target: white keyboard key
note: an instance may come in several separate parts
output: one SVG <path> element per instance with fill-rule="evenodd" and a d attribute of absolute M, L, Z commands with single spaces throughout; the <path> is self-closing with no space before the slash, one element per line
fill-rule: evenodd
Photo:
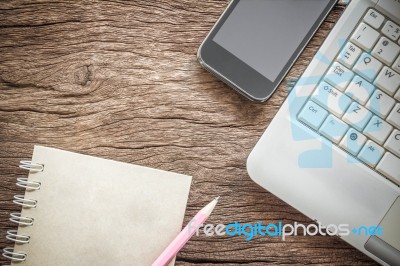
<path fill-rule="evenodd" d="M 364 23 L 360 23 L 353 35 L 352 34 L 351 41 L 354 43 L 365 50 L 369 51 L 374 45 L 377 40 L 379 36 L 379 32 L 375 30 L 371 27 Z"/>
<path fill-rule="evenodd" d="M 400 75 L 393 70 L 385 66 L 384 66 L 382 70 L 380 72 L 374 83 L 377 86 L 384 91 L 390 95 L 394 95 L 397 90 L 400 86 Z"/>
<path fill-rule="evenodd" d="M 400 87 L 397 91 L 397 92 L 394 97 L 397 101 L 400 101 Z"/>
<path fill-rule="evenodd" d="M 377 44 L 375 46 L 372 52 L 372 55 L 378 59 L 384 62 L 385 64 L 390 65 L 393 63 L 400 50 L 400 46 L 386 38 L 387 37 L 381 37 Z"/>
<path fill-rule="evenodd" d="M 314 92 L 311 99 L 326 109 L 330 112 L 335 114 L 336 116 L 341 117 L 351 103 L 351 99 L 347 96 L 327 83 L 323 81 L 318 86 Z"/>
<path fill-rule="evenodd" d="M 384 16 L 379 13 L 375 10 L 370 8 L 364 17 L 364 21 L 374 28 L 376 29 L 380 28 L 382 24 L 384 21 Z"/>
<path fill-rule="evenodd" d="M 366 105 L 367 108 L 376 114 L 383 118 L 384 118 L 388 115 L 395 103 L 395 100 L 382 91 L 378 89 L 376 89 L 369 100 Z"/>
<path fill-rule="evenodd" d="M 373 114 L 361 105 L 355 102 L 353 102 L 347 110 L 342 119 L 350 125 L 360 131 L 362 131 L 371 118 Z"/>
<path fill-rule="evenodd" d="M 298 117 L 298 119 L 309 126 L 315 130 L 317 130 L 325 119 L 328 114 L 329 113 L 317 104 L 309 100 L 303 108 Z"/>
<path fill-rule="evenodd" d="M 354 70 L 356 72 L 360 75 L 366 79 L 371 82 L 375 79 L 376 76 L 379 72 L 382 66 L 382 63 L 378 60 L 372 56 L 367 53 L 363 53 L 360 57 L 355 65 Z"/>
<path fill-rule="evenodd" d="M 364 130 L 363 133 L 369 137 L 373 140 L 380 144 L 383 144 L 386 140 L 391 132 L 393 128 L 392 126 L 377 116 L 373 116 Z"/>
<path fill-rule="evenodd" d="M 345 135 L 339 145 L 344 149 L 354 155 L 356 155 L 360 151 L 367 139 L 364 135 L 352 128 L 350 128 Z"/>
<path fill-rule="evenodd" d="M 365 104 L 375 89 L 375 86 L 368 82 L 364 79 L 357 75 L 352 79 L 345 92 L 348 96 L 362 104 L 365 105 Z"/>
<path fill-rule="evenodd" d="M 394 126 L 398 128 L 400 128 L 400 103 L 397 103 L 387 118 L 387 121 L 390 123 Z"/>
<path fill-rule="evenodd" d="M 391 21 L 387 21 L 382 29 L 382 33 L 384 34 L 392 40 L 395 41 L 399 38 L 400 34 L 400 27 L 393 22 Z"/>
<path fill-rule="evenodd" d="M 350 70 L 341 64 L 337 62 L 334 62 L 329 69 L 326 75 L 325 76 L 325 80 L 333 86 L 343 92 L 352 79 L 354 75 L 354 73 Z"/>
<path fill-rule="evenodd" d="M 392 154 L 388 152 L 386 152 L 376 168 L 376 169 L 388 178 L 394 182 L 400 185 L 400 158 L 399 158 Z"/>
<path fill-rule="evenodd" d="M 380 146 L 374 142 L 370 140 L 368 140 L 360 152 L 357 157 L 362 161 L 374 168 L 381 158 L 385 150 Z"/>
<path fill-rule="evenodd" d="M 338 57 L 338 61 L 347 67 L 350 68 L 352 67 L 362 52 L 362 50 L 358 47 L 350 42 L 349 41 L 339 54 Z"/>
<path fill-rule="evenodd" d="M 320 133 L 335 143 L 338 144 L 346 132 L 348 128 L 348 125 L 334 116 L 334 115 L 330 114 L 322 125 L 320 129 L 319 130 Z"/>
<path fill-rule="evenodd" d="M 377 1 L 373 1 L 376 3 L 375 7 L 379 9 L 381 11 L 385 13 L 385 15 L 387 15 L 393 17 L 398 18 L 400 13 L 400 9 L 399 0 L 394 0 L 384 1 L 381 0 Z"/>
<path fill-rule="evenodd" d="M 400 54 L 397 58 L 397 59 L 393 65 L 393 67 L 392 65 L 393 69 L 399 73 L 400 73 Z"/>
<path fill-rule="evenodd" d="M 384 147 L 396 155 L 400 157 L 400 131 L 396 129 L 395 129 L 389 137 L 387 141 L 385 142 Z"/>

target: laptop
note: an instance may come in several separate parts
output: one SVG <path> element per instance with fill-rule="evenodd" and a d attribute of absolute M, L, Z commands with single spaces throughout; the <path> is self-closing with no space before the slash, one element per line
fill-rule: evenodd
<path fill-rule="evenodd" d="M 400 0 L 352 0 L 290 93 L 249 156 L 247 163 L 248 173 L 255 182 L 323 226 L 346 224 L 349 228 L 348 234 L 339 236 L 344 240 L 382 265 L 400 265 L 400 37 Z"/>

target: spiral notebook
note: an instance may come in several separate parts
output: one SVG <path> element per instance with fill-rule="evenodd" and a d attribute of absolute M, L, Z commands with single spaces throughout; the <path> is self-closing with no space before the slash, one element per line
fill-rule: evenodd
<path fill-rule="evenodd" d="M 192 177 L 179 174 L 94 157 L 35 145 L 32 161 L 22 161 L 20 167 L 29 170 L 29 178 L 18 178 L 17 185 L 26 188 L 25 195 L 17 195 L 13 198 L 15 203 L 23 206 L 21 213 L 11 213 L 10 220 L 20 225 L 17 230 L 8 230 L 7 239 L 15 243 L 14 247 L 3 249 L 3 255 L 13 258 L 11 265 L 138 265 L 150 265 L 180 231 L 182 224 Z"/>

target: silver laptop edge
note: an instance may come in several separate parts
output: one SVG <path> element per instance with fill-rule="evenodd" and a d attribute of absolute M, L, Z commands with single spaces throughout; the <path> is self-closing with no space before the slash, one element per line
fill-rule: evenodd
<path fill-rule="evenodd" d="M 248 174 L 258 184 L 300 211 L 313 220 L 325 225 L 332 224 L 348 224 L 352 227 L 359 227 L 365 225 L 379 225 L 383 218 L 400 194 L 400 188 L 390 181 L 384 178 L 374 170 L 359 162 L 343 150 L 307 127 L 296 119 L 297 114 L 313 92 L 317 84 L 345 42 L 367 10 L 372 7 L 390 17 L 394 22 L 399 23 L 400 5 L 399 0 L 353 0 L 348 6 L 339 20 L 291 92 L 249 156 L 247 163 Z M 342 237 L 345 241 L 383 265 L 388 265 L 385 261 L 393 265 L 399 263 L 395 248 L 392 253 L 377 240 L 369 236 L 351 234 Z M 373 254 L 367 250 L 375 250 Z"/>

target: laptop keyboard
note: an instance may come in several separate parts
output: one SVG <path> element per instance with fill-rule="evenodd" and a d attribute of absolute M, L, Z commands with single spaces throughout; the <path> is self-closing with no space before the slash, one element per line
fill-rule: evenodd
<path fill-rule="evenodd" d="M 395 23 L 374 9 L 369 9 L 341 50 L 308 101 L 298 115 L 298 119 L 370 167 L 400 186 L 400 73 L 400 26 Z"/>

